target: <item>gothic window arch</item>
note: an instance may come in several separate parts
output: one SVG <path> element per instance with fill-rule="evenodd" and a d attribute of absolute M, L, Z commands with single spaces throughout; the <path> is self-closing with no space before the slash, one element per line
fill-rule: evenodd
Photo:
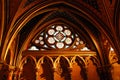
<path fill-rule="evenodd" d="M 39 34 L 39 35 L 36 36 L 32 41 L 32 46 L 27 50 L 42 50 L 40 51 L 49 50 L 75 50 L 73 49 L 81 51 L 85 50 L 89 50 L 85 45 L 84 41 L 80 39 L 79 34 L 74 30 L 75 29 L 65 24 L 54 24 L 49 26 L 48 27 L 43 29 Z"/>
<path fill-rule="evenodd" d="M 55 80 L 61 80 L 61 79 L 65 80 L 72 79 L 76 79 L 75 76 L 81 76 L 80 77 L 80 79 L 88 79 L 86 78 L 87 74 L 87 68 L 86 68 L 88 64 L 87 58 L 92 56 L 96 56 L 96 52 L 91 50 L 87 48 L 86 43 L 81 39 L 81 35 L 79 31 L 80 30 L 76 30 L 77 28 L 76 27 L 72 27 L 68 25 L 63 23 L 58 23 L 60 24 L 53 24 L 46 27 L 45 27 L 37 33 L 36 34 L 31 41 L 30 46 L 27 50 L 23 52 L 23 57 L 28 55 L 32 55 L 36 60 L 37 61 L 36 65 L 37 71 L 35 72 L 39 73 L 36 75 L 38 79 L 41 78 L 39 79 L 46 78 L 44 79 L 48 80 L 47 74 L 53 74 L 49 76 L 51 77 Z M 52 63 L 47 62 L 49 63 L 44 62 L 44 58 L 45 56 L 49 57 L 52 62 Z M 71 71 L 73 70 L 73 67 L 78 68 L 79 70 L 77 73 L 77 75 L 75 74 L 74 76 L 74 71 L 71 75 Z M 81 62 L 80 58 L 81 59 L 83 60 L 83 63 L 79 65 L 78 63 Z M 78 59 L 78 62 L 76 60 L 77 55 L 80 59 Z M 41 74 L 43 74 L 45 75 L 41 77 Z M 49 66 L 49 64 L 53 65 L 54 66 Z M 74 65 L 75 62 L 78 65 Z M 42 67 L 41 69 L 41 65 L 43 65 Z M 50 68 L 51 72 L 49 70 Z M 42 64 L 40 65 L 37 64 Z M 39 63 L 40 62 L 42 63 Z M 46 71 L 47 70 L 49 71 Z"/>

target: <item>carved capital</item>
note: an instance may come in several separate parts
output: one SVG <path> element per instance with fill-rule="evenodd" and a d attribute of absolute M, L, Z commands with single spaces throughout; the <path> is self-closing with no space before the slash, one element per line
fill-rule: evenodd
<path fill-rule="evenodd" d="M 14 71 L 15 70 L 15 66 L 9 65 L 9 71 Z"/>

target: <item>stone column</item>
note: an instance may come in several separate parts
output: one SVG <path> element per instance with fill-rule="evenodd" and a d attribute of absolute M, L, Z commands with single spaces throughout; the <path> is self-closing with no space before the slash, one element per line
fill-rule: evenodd
<path fill-rule="evenodd" d="M 39 70 L 40 69 L 36 68 L 36 80 L 40 80 L 39 75 Z"/>
<path fill-rule="evenodd" d="M 111 71 L 110 73 L 111 69 L 111 66 L 109 65 L 105 65 L 97 68 L 97 70 L 99 75 L 101 79 L 102 80 L 112 80 Z"/>
<path fill-rule="evenodd" d="M 105 35 L 101 34 L 99 37 L 99 42 L 98 40 L 101 52 L 101 57 L 100 55 L 101 59 L 101 66 L 98 67 L 98 70 L 101 80 L 112 80 L 111 69 L 111 65 L 109 59 L 109 54 L 110 48 L 111 46 L 109 41 L 108 40 Z"/>
<path fill-rule="evenodd" d="M 15 66 L 13 66 L 9 65 L 9 66 L 8 79 L 6 80 L 12 80 L 14 71 L 15 70 Z"/>
<path fill-rule="evenodd" d="M 22 69 L 16 68 L 14 74 L 14 78 L 12 79 L 16 80 L 20 80 L 21 75 L 22 73 Z"/>

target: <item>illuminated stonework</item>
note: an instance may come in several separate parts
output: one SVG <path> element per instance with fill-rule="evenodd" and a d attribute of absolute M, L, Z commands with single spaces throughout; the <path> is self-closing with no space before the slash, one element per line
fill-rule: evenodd
<path fill-rule="evenodd" d="M 83 47 L 84 43 L 81 39 L 80 40 L 79 34 L 76 33 L 72 27 L 67 26 L 63 24 L 56 24 L 58 25 L 53 25 L 48 27 L 42 31 L 39 35 L 39 36 L 36 37 L 33 41 L 34 46 L 36 45 L 37 48 L 39 48 L 39 50 L 45 50 L 50 49 L 48 50 L 53 49 L 60 49 L 58 50 L 65 49 L 69 49 L 69 48 L 73 49 L 77 49 L 77 47 L 82 45 Z M 81 49 L 83 48 L 79 49 L 79 50 L 83 50 Z"/>

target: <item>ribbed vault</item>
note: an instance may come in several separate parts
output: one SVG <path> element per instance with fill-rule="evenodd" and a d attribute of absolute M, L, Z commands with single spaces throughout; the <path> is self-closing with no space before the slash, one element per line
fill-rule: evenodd
<path fill-rule="evenodd" d="M 91 60 L 95 66 L 97 66 L 98 71 L 100 78 L 104 80 L 104 77 L 109 76 L 106 80 L 112 79 L 110 78 L 111 74 L 109 70 L 106 68 L 110 68 L 109 64 L 109 51 L 112 46 L 118 55 L 120 50 L 119 47 L 119 21 L 120 23 L 119 16 L 119 4 L 120 2 L 116 3 L 116 8 L 114 16 L 114 20 L 115 21 L 111 22 L 110 17 L 111 19 L 110 12 L 107 11 L 105 6 L 106 2 L 105 1 L 89 0 L 84 0 L 78 1 L 80 0 L 72 1 L 63 1 L 65 0 L 59 1 L 60 0 L 56 1 L 49 0 L 47 1 L 23 0 L 19 6 L 18 11 L 16 8 L 16 13 L 14 17 L 13 18 L 6 16 L 5 18 L 8 24 L 5 36 L 4 35 L 2 40 L 1 38 L 0 40 L 5 43 L 0 43 L 0 45 L 3 45 L 0 50 L 1 54 L 1 59 L 5 64 L 6 65 L 13 69 L 15 66 L 16 71 L 19 67 L 20 68 L 22 69 L 25 63 L 28 59 L 29 56 L 30 58 L 30 62 L 34 62 L 33 63 L 28 65 L 33 65 L 32 69 L 33 68 L 42 66 L 43 73 L 45 71 L 44 66 L 48 68 L 49 68 L 51 73 L 53 72 L 52 68 L 57 67 L 53 65 L 55 65 L 60 66 L 63 70 L 63 72 L 66 71 L 63 69 L 69 70 L 66 72 L 59 75 L 64 75 L 66 80 L 71 75 L 67 74 L 67 78 L 65 73 L 70 73 L 70 69 L 69 69 L 73 63 L 72 62 L 72 61 L 76 63 L 80 68 L 80 69 L 84 70 L 83 73 L 80 73 L 82 76 L 84 80 L 87 80 L 86 74 L 86 69 L 87 61 Z M 52 57 L 48 55 L 48 56 L 41 57 L 40 55 L 36 56 L 33 56 L 29 50 L 28 52 L 28 48 L 32 46 L 35 38 L 37 36 L 45 29 L 49 26 L 56 24 L 64 24 L 70 26 L 79 36 L 85 43 L 86 47 L 88 47 L 91 51 L 95 52 L 95 56 L 90 56 L 90 58 L 86 57 L 87 56 L 82 56 L 82 58 L 77 55 L 73 56 L 71 52 L 68 51 L 69 54 L 70 52 L 70 56 L 66 56 L 69 55 L 64 51 L 62 52 L 66 54 L 62 56 Z M 110 5 L 111 4 L 116 1 L 109 0 Z M 101 17 L 106 14 L 104 13 L 108 14 L 105 18 Z M 0 37 L 2 33 L 3 34 L 4 27 L 3 29 L 3 26 L 1 32 Z M 41 56 L 42 55 L 48 52 L 41 52 Z M 103 69 L 103 71 L 99 72 L 99 69 Z M 2 1 L 3 4 L 7 1 Z M 12 12 L 10 12 L 9 15 L 12 15 Z M 35 53 L 35 55 L 37 55 L 39 52 Z M 115 29 L 116 33 L 113 33 Z M 79 54 L 76 51 L 75 54 Z M 40 63 L 43 61 L 43 64 Z M 5 23 L 4 21 L 1 23 Z M 57 53 L 55 52 L 53 51 L 53 53 Z M 102 66 L 106 66 L 105 68 Z M 109 20 L 105 19 L 108 18 Z M 105 74 L 110 73 L 107 75 Z M 34 54 L 34 50 L 33 53 Z"/>

